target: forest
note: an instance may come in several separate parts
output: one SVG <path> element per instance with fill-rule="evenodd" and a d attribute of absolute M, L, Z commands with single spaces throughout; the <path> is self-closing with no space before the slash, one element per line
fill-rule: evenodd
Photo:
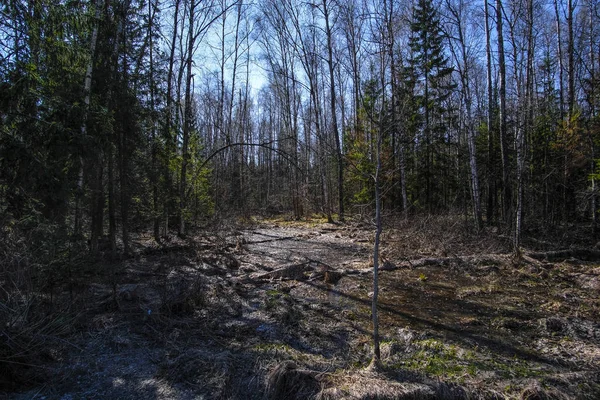
<path fill-rule="evenodd" d="M 0 398 L 302 399 L 541 399 L 600 398 L 600 247 L 598 227 L 600 120 L 600 2 L 593 0 L 1 0 L 0 5 Z"/>

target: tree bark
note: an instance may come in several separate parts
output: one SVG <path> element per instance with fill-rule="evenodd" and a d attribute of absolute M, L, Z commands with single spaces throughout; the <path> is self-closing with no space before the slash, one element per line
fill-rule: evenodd
<path fill-rule="evenodd" d="M 373 294 L 371 307 L 373 330 L 373 341 L 374 349 L 372 365 L 376 366 L 379 364 L 381 356 L 380 349 L 379 323 L 378 312 L 378 304 L 379 284 L 378 280 L 379 268 L 379 256 L 380 238 L 382 231 L 381 208 L 381 193 L 380 184 L 381 162 L 381 152 L 383 131 L 381 117 L 377 141 L 376 167 L 374 180 L 375 186 L 375 204 L 376 202 L 375 219 L 376 228 L 373 255 Z"/>
<path fill-rule="evenodd" d="M 563 75 L 564 69 L 564 65 L 562 47 L 562 33 L 561 20 L 559 11 L 558 2 L 563 0 L 553 0 L 556 22 L 557 44 L 558 57 L 559 69 L 559 101 L 561 120 L 564 119 L 564 112 L 565 108 L 564 97 L 564 79 Z"/>
<path fill-rule="evenodd" d="M 469 155 L 470 179 L 472 200 L 473 214 L 477 231 L 483 228 L 480 195 L 479 178 L 476 153 L 474 120 L 472 112 L 472 105 L 471 86 L 467 46 L 463 29 L 463 20 L 462 11 L 453 7 L 449 2 L 447 6 L 450 12 L 454 16 L 457 32 L 456 32 L 460 48 L 460 57 L 452 49 L 458 67 L 462 85 L 462 94 L 464 101 L 466 114 L 465 119 L 466 136 Z"/>
<path fill-rule="evenodd" d="M 533 51 L 534 46 L 533 37 L 533 0 L 527 0 L 527 55 L 525 92 L 525 115 L 523 119 L 524 129 L 517 123 L 517 135 L 516 139 L 517 161 L 517 204 L 513 248 L 515 256 L 521 257 L 521 239 L 523 220 L 524 182 L 525 152 L 525 134 L 532 128 L 533 122 L 533 59 L 534 56 Z"/>
<path fill-rule="evenodd" d="M 574 9 L 573 0 L 568 0 L 567 5 L 568 8 L 567 13 L 567 22 L 568 38 L 567 45 L 568 67 L 568 86 L 567 99 L 569 123 L 571 123 L 574 114 L 575 98 L 575 87 L 574 46 L 574 29 L 573 25 L 574 13 Z"/>
<path fill-rule="evenodd" d="M 82 139 L 87 136 L 87 127 L 91 98 L 91 89 L 95 58 L 98 34 L 98 29 L 100 14 L 100 7 L 98 7 L 97 1 L 93 1 L 93 6 L 95 9 L 95 18 L 90 43 L 90 48 L 89 52 L 90 58 L 87 64 L 83 90 L 83 106 L 82 121 L 80 130 Z M 82 210 L 81 201 L 84 193 L 84 170 L 83 172 L 84 162 L 80 154 L 79 161 L 79 168 L 77 186 L 75 198 L 74 236 L 79 236 L 82 232 Z"/>
<path fill-rule="evenodd" d="M 108 160 L 108 202 L 109 224 L 109 237 L 111 256 L 113 260 L 116 256 L 117 249 L 116 242 L 116 233 L 117 229 L 116 218 L 115 184 L 114 169 L 114 151 L 112 143 L 108 146 L 108 152 L 107 156 Z"/>
<path fill-rule="evenodd" d="M 173 87 L 176 47 L 178 33 L 180 0 L 175 0 L 174 5 L 173 30 L 171 37 L 171 42 L 169 48 L 169 57 L 167 79 L 167 85 L 164 128 L 165 150 L 168 160 L 175 155 L 176 144 L 172 134 L 173 104 Z M 171 185 L 173 181 L 172 175 L 167 162 L 163 171 L 166 189 L 166 194 L 163 203 L 163 235 L 167 237 L 169 228 L 169 205 L 171 197 L 170 193 Z"/>
<path fill-rule="evenodd" d="M 574 29 L 573 25 L 574 13 L 574 9 L 573 0 L 567 0 L 567 57 L 568 61 L 567 68 L 567 116 L 566 127 L 572 133 L 575 129 L 575 87 L 574 48 Z M 563 211 L 564 221 L 569 220 L 575 208 L 574 200 L 575 200 L 573 185 L 569 178 L 568 154 L 565 154 L 564 163 L 563 180 L 564 178 L 563 191 L 564 198 Z"/>
<path fill-rule="evenodd" d="M 159 207 L 158 184 L 157 151 L 158 144 L 156 134 L 157 126 L 155 104 L 155 87 L 154 64 L 154 21 L 158 4 L 154 4 L 150 0 L 148 3 L 148 28 L 147 35 L 149 42 L 150 94 L 150 109 L 151 113 L 150 117 L 151 127 L 151 155 L 150 178 L 152 186 L 152 204 L 153 234 L 156 242 L 160 244 L 160 218 Z"/>
<path fill-rule="evenodd" d="M 488 111 L 487 115 L 488 147 L 488 159 L 487 163 L 488 187 L 487 218 L 487 224 L 491 226 L 494 222 L 496 203 L 495 166 L 494 136 L 493 138 L 494 114 L 493 88 L 492 77 L 492 68 L 491 45 L 489 21 L 489 9 L 488 0 L 484 0 L 485 29 L 486 37 L 486 62 L 487 98 Z"/>
<path fill-rule="evenodd" d="M 500 143 L 502 163 L 502 191 L 503 213 L 503 219 L 506 223 L 510 223 L 510 219 L 512 196 L 510 186 L 509 159 L 508 153 L 509 149 L 507 126 L 506 103 L 506 72 L 503 31 L 503 11 L 502 0 L 496 0 L 497 35 L 498 43 L 499 81 L 498 85 L 500 105 L 499 113 L 500 125 Z"/>
<path fill-rule="evenodd" d="M 596 0 L 588 0 L 589 16 L 589 41 L 590 63 L 589 67 L 590 71 L 591 91 L 589 98 L 591 99 L 590 112 L 592 120 L 595 120 L 597 116 L 596 107 L 596 84 L 597 80 L 596 71 L 596 57 L 594 45 L 595 41 L 594 40 L 595 35 L 594 26 L 594 18 L 596 10 Z M 591 192 L 591 197 L 590 202 L 592 222 L 592 234 L 595 238 L 598 229 L 597 218 L 596 168 L 596 150 L 595 141 L 590 131 L 589 136 L 591 152 L 590 174 Z"/>
<path fill-rule="evenodd" d="M 328 56 L 327 61 L 329 73 L 330 85 L 330 100 L 333 135 L 336 143 L 337 165 L 338 206 L 339 220 L 344 222 L 344 162 L 340 134 L 338 129 L 336 101 L 335 78 L 335 69 L 333 57 L 333 52 L 332 29 L 330 21 L 330 11 L 328 7 L 328 0 L 322 0 L 323 12 L 325 23 L 325 30 L 327 42 L 327 50 Z"/>
<path fill-rule="evenodd" d="M 96 255 L 99 249 L 99 239 L 103 236 L 104 204 L 105 200 L 104 196 L 103 175 L 103 167 L 102 152 L 98 150 L 98 153 L 92 157 L 90 164 L 92 168 L 90 176 L 91 195 L 90 210 L 91 221 L 90 238 L 90 250 L 91 254 Z"/>
<path fill-rule="evenodd" d="M 185 84 L 184 117 L 184 121 L 182 137 L 182 146 L 181 151 L 182 157 L 182 161 L 180 173 L 179 214 L 179 228 L 178 232 L 180 236 L 185 235 L 186 225 L 186 213 L 187 203 L 186 199 L 187 177 L 187 170 L 189 158 L 189 138 L 192 127 L 192 112 L 193 112 L 191 91 L 192 89 L 192 69 L 195 38 L 196 36 L 194 31 L 195 15 L 196 0 L 192 0 L 190 4 L 188 26 L 188 31 L 187 48 L 185 60 L 186 76 Z"/>
<path fill-rule="evenodd" d="M 127 123 L 131 122 L 127 114 L 129 110 L 122 108 L 116 111 L 123 114 L 123 118 L 117 129 L 118 153 L 118 162 L 120 182 L 121 227 L 124 255 L 130 254 L 129 237 L 129 202 L 130 198 L 129 187 L 129 143 Z M 114 49 L 115 65 L 115 76 L 118 72 L 119 56 L 119 44 L 126 45 L 126 37 L 125 26 L 127 17 L 129 12 L 130 0 L 126 0 L 122 5 L 116 17 L 118 19 L 116 32 Z M 128 69 L 127 58 L 123 55 L 122 77 L 115 80 L 125 87 L 129 86 L 128 85 L 127 73 Z M 122 106 L 124 98 L 121 97 L 119 102 Z M 121 96 L 125 95 L 121 92 Z"/>

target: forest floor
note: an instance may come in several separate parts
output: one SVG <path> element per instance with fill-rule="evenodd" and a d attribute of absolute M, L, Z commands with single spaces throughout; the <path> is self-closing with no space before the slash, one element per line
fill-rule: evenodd
<path fill-rule="evenodd" d="M 561 248 L 560 244 L 535 241 L 527 243 L 523 259 L 515 263 L 506 239 L 490 230 L 477 234 L 465 230 L 463 220 L 437 218 L 408 223 L 388 223 L 383 233 L 379 307 L 382 342 L 382 369 L 368 369 L 372 356 L 371 317 L 373 228 L 365 223 L 328 224 L 323 221 L 252 220 L 242 225 L 215 227 L 212 233 L 203 232 L 184 240 L 173 237 L 158 247 L 148 236 L 136 238 L 135 256 L 115 264 L 106 261 L 89 265 L 85 276 L 64 286 L 51 302 L 70 301 L 73 317 L 54 317 L 30 335 L 45 335 L 40 357 L 16 364 L 2 385 L 15 384 L 3 396 L 16 399 L 254 399 L 269 398 L 372 399 L 504 399 L 600 399 L 600 262 L 593 251 L 547 252 Z"/>

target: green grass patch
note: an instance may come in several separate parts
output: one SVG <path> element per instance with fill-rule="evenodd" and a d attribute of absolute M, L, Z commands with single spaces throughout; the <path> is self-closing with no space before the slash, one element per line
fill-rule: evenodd
<path fill-rule="evenodd" d="M 466 350 L 452 344 L 446 344 L 437 339 L 426 339 L 413 342 L 415 350 L 389 365 L 392 369 L 401 369 L 413 371 L 459 383 L 464 383 L 467 378 L 475 377 L 484 372 L 492 373 L 503 379 L 519 379 L 539 377 L 545 372 L 535 365 L 523 360 L 516 358 L 499 359 L 487 353 L 480 353 L 475 350 Z"/>
<path fill-rule="evenodd" d="M 472 352 L 463 350 L 454 345 L 448 345 L 437 339 L 425 339 L 412 343 L 418 349 L 407 358 L 403 359 L 393 365 L 392 368 L 405 369 L 421 372 L 431 376 L 442 377 L 458 381 L 463 381 L 465 376 L 469 375 L 473 376 L 477 372 L 471 363 L 474 357 Z"/>

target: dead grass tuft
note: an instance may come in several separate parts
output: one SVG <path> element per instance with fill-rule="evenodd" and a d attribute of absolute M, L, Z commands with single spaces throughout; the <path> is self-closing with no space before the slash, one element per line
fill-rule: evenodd
<path fill-rule="evenodd" d="M 526 387 L 521 393 L 519 398 L 522 400 L 567 400 L 568 398 L 563 394 L 553 390 L 547 390 L 542 388 L 537 384 Z"/>
<path fill-rule="evenodd" d="M 361 400 L 373 399 L 386 400 L 422 400 L 437 399 L 435 389 L 427 385 L 419 383 L 401 383 L 390 380 L 379 374 L 368 371 L 358 371 L 348 375 L 337 375 L 332 377 L 329 387 L 321 391 L 316 398 L 319 400 L 340 400 L 344 399 Z"/>
<path fill-rule="evenodd" d="M 463 387 L 459 385 L 451 383 L 441 382 L 437 382 L 434 386 L 436 394 L 436 399 L 443 400 L 465 400 L 471 398 L 470 393 Z"/>
<path fill-rule="evenodd" d="M 13 389 L 20 386 L 27 386 L 45 381 L 50 377 L 51 369 L 45 366 L 48 362 L 59 360 L 67 342 L 61 339 L 70 331 L 73 325 L 73 320 L 66 316 L 57 316 L 51 315 L 46 317 L 33 316 L 9 325 L 4 325 L 0 333 L 0 392 L 4 389 Z"/>
<path fill-rule="evenodd" d="M 172 382 L 184 383 L 207 390 L 214 394 L 223 393 L 228 389 L 227 387 L 231 380 L 233 364 L 232 355 L 227 351 L 216 354 L 212 352 L 203 350 L 189 350 L 189 349 L 165 361 L 167 362 L 162 366 L 160 375 Z"/>
<path fill-rule="evenodd" d="M 395 341 L 387 342 L 381 344 L 380 353 L 381 351 L 381 360 L 386 360 L 390 359 L 396 355 L 401 353 L 406 349 L 401 344 Z"/>
<path fill-rule="evenodd" d="M 316 373 L 312 371 L 298 369 L 296 365 L 290 361 L 284 361 L 276 366 L 267 376 L 267 385 L 266 390 L 268 399 L 273 400 L 282 400 L 286 399 L 290 400 L 299 399 L 297 400 L 314 398 L 322 387 L 316 377 Z"/>
<path fill-rule="evenodd" d="M 198 278 L 190 282 L 183 279 L 179 279 L 168 283 L 164 289 L 162 303 L 161 310 L 169 315 L 193 315 L 195 311 L 206 305 L 205 288 L 201 279 Z"/>

